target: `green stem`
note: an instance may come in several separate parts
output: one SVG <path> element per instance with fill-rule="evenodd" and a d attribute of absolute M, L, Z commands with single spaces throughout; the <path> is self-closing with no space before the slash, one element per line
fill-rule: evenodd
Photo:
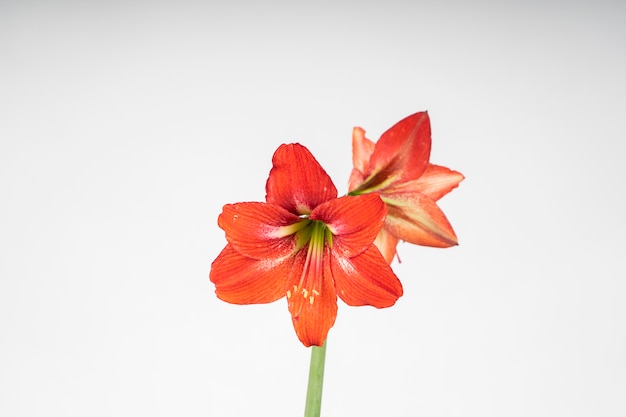
<path fill-rule="evenodd" d="M 307 395 L 305 411 L 305 417 L 320 417 L 324 371 L 326 347 L 327 342 L 325 341 L 321 347 L 316 346 L 312 346 Z"/>

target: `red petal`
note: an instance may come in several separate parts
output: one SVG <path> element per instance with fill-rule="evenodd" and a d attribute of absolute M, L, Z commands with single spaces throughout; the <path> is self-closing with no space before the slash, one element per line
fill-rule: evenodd
<path fill-rule="evenodd" d="M 322 259 L 316 258 L 321 263 L 317 264 L 315 259 L 311 259 L 312 264 L 308 265 L 306 261 L 307 256 L 306 251 L 300 251 L 295 258 L 295 262 L 288 280 L 287 289 L 288 307 L 292 317 L 293 326 L 300 341 L 306 346 L 321 346 L 326 339 L 328 332 L 335 322 L 337 311 L 337 299 L 330 269 L 330 252 L 328 248 L 324 248 Z"/>
<path fill-rule="evenodd" d="M 376 247 L 372 246 L 367 251 L 353 258 L 333 257 L 331 266 L 334 278 L 337 295 L 347 304 L 353 306 L 371 305 L 380 308 L 392 306 L 403 293 L 402 285 L 390 267 Z"/>
<path fill-rule="evenodd" d="M 407 117 L 396 124 L 384 133 L 375 145 L 375 149 L 370 160 L 370 171 L 365 173 L 368 177 L 366 186 L 359 187 L 363 189 L 373 188 L 377 189 L 392 184 L 416 179 L 424 172 L 430 156 L 431 142 L 431 134 L 429 118 L 427 112 L 420 112 Z"/>
<path fill-rule="evenodd" d="M 266 202 L 279 205 L 292 213 L 301 214 L 309 214 L 316 206 L 337 196 L 337 190 L 326 172 L 320 165 L 307 148 L 297 143 L 287 145 L 283 144 L 275 152 L 273 158 L 273 167 L 270 172 L 266 187 Z"/>
<path fill-rule="evenodd" d="M 424 172 L 418 179 L 400 184 L 385 190 L 386 193 L 392 193 L 406 191 L 418 191 L 436 201 L 457 187 L 464 177 L 461 173 L 442 166 L 429 164 Z"/>
<path fill-rule="evenodd" d="M 374 244 L 379 250 L 388 264 L 391 264 L 397 252 L 396 248 L 399 240 L 396 236 L 390 233 L 384 228 L 379 232 L 379 233 L 374 241 Z"/>
<path fill-rule="evenodd" d="M 218 225 L 225 231 L 228 242 L 243 255 L 256 259 L 279 258 L 291 255 L 295 249 L 296 243 L 295 238 L 289 235 L 293 234 L 290 227 L 300 220 L 298 216 L 289 212 L 280 206 L 256 202 L 248 202 L 246 203 L 228 204 L 223 207 L 223 211 L 218 218 Z"/>
<path fill-rule="evenodd" d="M 310 219 L 323 221 L 329 228 L 333 235 L 332 242 L 332 251 L 342 256 L 349 257 L 357 255 L 370 247 L 383 225 L 387 211 L 386 207 L 377 193 L 356 196 L 347 196 L 332 200 L 317 207 L 310 215 Z"/>
<path fill-rule="evenodd" d="M 406 193 L 384 194 L 384 200 L 387 204 L 388 214 L 385 223 L 385 228 L 400 239 L 418 245 L 438 247 L 448 247 L 458 244 L 457 238 L 450 224 L 445 215 L 432 199 L 422 194 L 416 193 Z"/>
<path fill-rule="evenodd" d="M 268 303 L 278 300 L 285 295 L 285 283 L 293 264 L 293 258 L 285 258 L 281 260 L 257 260 L 246 257 L 237 252 L 231 245 L 227 245 L 211 265 L 210 280 L 215 284 L 217 297 L 224 301 L 235 304 L 245 304 Z"/>

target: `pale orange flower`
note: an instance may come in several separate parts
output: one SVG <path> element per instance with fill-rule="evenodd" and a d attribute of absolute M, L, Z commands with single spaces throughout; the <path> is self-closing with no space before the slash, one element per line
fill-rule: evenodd
<path fill-rule="evenodd" d="M 430 121 L 427 112 L 419 112 L 405 118 L 386 131 L 376 143 L 366 138 L 364 129 L 356 126 L 353 131 L 353 163 L 354 167 L 349 180 L 349 195 L 360 195 L 370 193 L 378 193 L 387 206 L 388 212 L 383 228 L 374 242 L 389 264 L 396 254 L 396 247 L 399 240 L 419 245 L 437 247 L 448 247 L 458 244 L 457 236 L 445 215 L 435 202 L 456 187 L 465 178 L 461 173 L 430 163 L 431 139 Z"/>

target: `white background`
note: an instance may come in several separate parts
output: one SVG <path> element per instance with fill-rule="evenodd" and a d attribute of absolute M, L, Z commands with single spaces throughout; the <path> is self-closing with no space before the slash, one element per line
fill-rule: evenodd
<path fill-rule="evenodd" d="M 175 2 L 3 2 L 0 10 L 0 416 L 293 416 L 302 414 L 310 352 L 297 341 L 284 300 L 268 305 L 237 307 L 218 301 L 208 277 L 210 265 L 226 242 L 215 221 L 224 203 L 262 200 L 272 154 L 280 143 L 298 141 L 310 148 L 344 194 L 351 165 L 351 129 L 359 124 L 373 140 L 399 119 L 419 110 L 429 110 L 433 132 L 432 162 L 461 171 L 468 179 L 440 202 L 459 236 L 461 246 L 444 250 L 400 245 L 402 264 L 395 267 L 406 293 L 392 309 L 350 308 L 341 303 L 337 323 L 330 333 L 323 404 L 323 416 L 626 416 L 626 372 L 624 218 L 626 79 L 626 8 L 622 2 L 442 3 L 436 6 L 401 3 L 331 6 L 315 2 L 277 4 Z"/>

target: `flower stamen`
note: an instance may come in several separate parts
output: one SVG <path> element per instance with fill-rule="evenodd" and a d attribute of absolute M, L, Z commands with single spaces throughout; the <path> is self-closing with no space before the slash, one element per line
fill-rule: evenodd
<path fill-rule="evenodd" d="M 293 294 L 300 292 L 305 300 L 308 299 L 309 304 L 313 305 L 316 297 L 320 295 L 320 291 L 316 287 L 320 285 L 323 272 L 323 263 L 324 249 L 326 244 L 332 245 L 332 232 L 326 224 L 320 221 L 312 220 L 308 219 L 300 223 L 306 223 L 306 227 L 299 227 L 297 234 L 297 243 L 298 249 L 308 245 L 306 256 L 298 284 L 293 286 L 293 291 L 287 290 L 287 298 L 290 299 Z"/>

